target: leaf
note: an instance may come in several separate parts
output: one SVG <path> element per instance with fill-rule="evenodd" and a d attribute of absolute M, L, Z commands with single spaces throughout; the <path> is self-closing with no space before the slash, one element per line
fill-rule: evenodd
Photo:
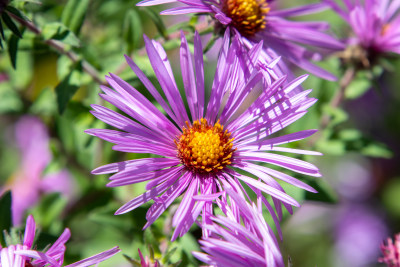
<path fill-rule="evenodd" d="M 6 10 L 17 17 L 23 20 L 27 20 L 27 19 L 23 14 L 23 13 L 19 11 L 19 10 L 12 6 L 8 5 L 5 9 Z"/>
<path fill-rule="evenodd" d="M 11 208 L 12 200 L 11 191 L 7 191 L 1 196 L 0 201 L 0 229 L 1 233 L 5 230 L 5 231 L 9 232 L 10 229 L 12 225 L 12 206 Z M 0 242 L 2 246 L 6 246 L 4 236 L 0 233 Z"/>
<path fill-rule="evenodd" d="M 16 65 L 17 55 L 18 46 L 19 38 L 14 34 L 12 34 L 8 42 L 8 52 L 12 66 L 15 70 L 16 69 Z"/>
<path fill-rule="evenodd" d="M 317 151 L 319 151 L 325 154 L 334 155 L 340 156 L 345 154 L 346 153 L 346 149 L 345 142 L 341 140 L 321 140 L 317 142 L 316 147 L 317 147 Z"/>
<path fill-rule="evenodd" d="M 3 12 L 2 15 L 1 15 L 4 22 L 11 31 L 20 38 L 22 38 L 22 36 L 18 28 L 7 13 L 5 12 Z"/>
<path fill-rule="evenodd" d="M 367 146 L 363 147 L 360 152 L 364 155 L 372 157 L 386 158 L 390 158 L 394 155 L 393 154 L 385 145 L 377 143 L 372 143 Z"/>
<path fill-rule="evenodd" d="M 365 78 L 358 78 L 354 80 L 353 80 L 346 89 L 345 94 L 346 98 L 350 99 L 354 99 L 359 97 L 363 95 L 366 91 L 372 87 L 371 81 Z"/>
<path fill-rule="evenodd" d="M 61 115 L 63 113 L 68 103 L 80 86 L 80 71 L 76 69 L 74 69 L 63 80 L 57 85 L 55 89 L 57 96 L 58 111 Z"/>
<path fill-rule="evenodd" d="M 340 139 L 346 141 L 356 141 L 362 138 L 362 135 L 360 131 L 356 129 L 345 129 L 341 131 L 340 130 L 339 135 L 338 133 Z"/>
<path fill-rule="evenodd" d="M 63 24 L 76 34 L 79 34 L 80 30 L 85 18 L 89 4 L 89 0 L 69 0 L 64 9 L 61 17 L 62 21 Z"/>
<path fill-rule="evenodd" d="M 40 201 L 31 211 L 34 216 L 37 223 L 39 225 L 43 228 L 55 227 L 59 220 L 57 220 L 60 216 L 64 210 L 68 202 L 66 198 L 61 195 L 59 192 L 47 194 L 41 197 Z"/>
<path fill-rule="evenodd" d="M 124 39 L 127 44 L 128 48 L 127 49 L 128 54 L 132 53 L 135 48 L 137 48 L 139 43 L 142 38 L 143 31 L 142 29 L 142 25 L 139 14 L 134 10 L 132 9 L 127 12 L 127 13 L 125 17 L 123 28 L 123 35 Z"/>
<path fill-rule="evenodd" d="M 346 121 L 348 118 L 348 114 L 343 109 L 339 108 L 335 108 L 329 105 L 325 105 L 324 107 L 323 105 L 323 113 L 328 115 L 332 117 L 331 122 L 330 120 L 329 126 L 332 127 L 336 125 Z"/>
<path fill-rule="evenodd" d="M 319 192 L 317 193 L 313 193 L 306 191 L 305 196 L 305 200 L 309 200 L 328 203 L 337 203 L 337 198 L 332 188 L 330 188 L 328 184 L 325 182 L 321 180 L 317 182 L 317 180 L 315 179 L 307 183 Z"/>
<path fill-rule="evenodd" d="M 148 14 L 149 18 L 153 21 L 157 29 L 161 36 L 165 39 L 167 39 L 167 31 L 164 23 L 159 15 L 154 10 L 150 9 L 144 9 L 144 11 Z"/>
<path fill-rule="evenodd" d="M 49 40 L 52 39 L 60 41 L 65 44 L 67 44 L 76 47 L 80 46 L 80 41 L 73 32 L 69 30 L 66 26 L 58 22 L 54 22 L 52 23 L 48 23 L 43 27 L 42 34 L 45 40 Z"/>

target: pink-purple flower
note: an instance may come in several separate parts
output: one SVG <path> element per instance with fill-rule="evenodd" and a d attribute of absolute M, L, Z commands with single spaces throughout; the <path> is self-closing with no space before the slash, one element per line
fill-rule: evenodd
<path fill-rule="evenodd" d="M 343 0 L 344 7 L 338 5 L 334 0 L 325 0 L 351 27 L 354 34 L 348 40 L 348 45 L 362 48 L 366 54 L 361 54 L 366 58 L 363 60 L 368 60 L 364 65 L 372 64 L 381 53 L 395 53 L 400 54 L 400 1 L 396 0 L 366 0 L 362 1 L 348 0 Z"/>
<path fill-rule="evenodd" d="M 262 214 L 261 207 L 254 203 L 250 204 L 242 200 L 243 196 L 233 188 L 226 188 L 227 193 L 230 197 L 230 205 L 224 196 L 216 201 L 226 215 L 224 216 L 219 215 L 210 217 L 212 224 L 203 226 L 210 231 L 210 236 L 199 241 L 202 249 L 205 253 L 197 252 L 193 252 L 193 255 L 202 261 L 212 266 L 226 267 L 231 266 L 254 266 L 283 267 L 284 265 L 277 241 L 273 232 L 266 222 Z"/>
<path fill-rule="evenodd" d="M 385 245 L 384 241 L 381 246 L 381 250 L 383 254 L 383 257 L 379 258 L 379 262 L 384 263 L 389 267 L 399 267 L 400 265 L 400 234 L 396 234 L 395 237 L 394 241 L 390 238 L 387 239 L 387 243 Z"/>
<path fill-rule="evenodd" d="M 6 247 L 0 247 L 0 267 L 24 267 L 28 266 L 33 267 L 42 267 L 46 266 L 61 267 L 64 260 L 64 254 L 66 249 L 65 244 L 70 237 L 70 232 L 68 228 L 66 228 L 59 238 L 43 252 L 35 250 L 34 242 L 36 229 L 36 225 L 32 215 L 29 215 L 27 219 L 23 241 L 18 244 L 11 244 Z M 95 265 L 111 257 L 120 251 L 118 247 L 115 247 L 111 249 L 85 259 L 66 266 L 64 267 L 83 267 Z"/>
<path fill-rule="evenodd" d="M 343 44 L 330 35 L 325 32 L 329 29 L 329 24 L 325 22 L 307 21 L 294 21 L 288 20 L 288 18 L 310 14 L 318 12 L 327 8 L 326 4 L 312 4 L 286 9 L 279 9 L 273 1 L 263 0 L 219 0 L 144 0 L 137 5 L 146 6 L 168 3 L 181 3 L 184 5 L 163 11 L 161 14 L 174 15 L 193 13 L 210 14 L 221 28 L 229 26 L 242 38 L 254 44 L 264 41 L 264 51 L 274 58 L 281 55 L 287 63 L 294 64 L 303 69 L 315 75 L 325 79 L 332 80 L 336 79 L 333 75 L 314 64 L 309 60 L 321 58 L 321 56 L 317 49 L 323 49 L 329 51 L 336 51 L 344 48 Z"/>
<path fill-rule="evenodd" d="M 212 203 L 201 200 L 217 198 L 227 185 L 243 190 L 241 182 L 245 183 L 260 196 L 278 224 L 275 213 L 262 192 L 272 197 L 279 217 L 282 215 L 281 203 L 291 212 L 293 205 L 298 207 L 297 201 L 285 193 L 282 187 L 274 178 L 284 181 L 309 191 L 316 192 L 310 186 L 284 173 L 267 166 L 269 164 L 288 169 L 295 172 L 318 177 L 320 173 L 317 167 L 304 161 L 279 154 L 281 152 L 317 155 L 320 153 L 284 147 L 280 145 L 307 138 L 317 131 L 307 130 L 280 136 L 277 133 L 306 114 L 308 108 L 317 100 L 307 97 L 311 90 L 296 92 L 296 88 L 305 80 L 307 76 L 302 76 L 284 85 L 286 77 L 280 77 L 269 86 L 270 77 L 266 68 L 261 68 L 258 59 L 261 45 L 254 46 L 249 52 L 242 46 L 239 36 L 235 35 L 231 43 L 228 30 L 225 36 L 212 87 L 210 97 L 205 97 L 205 88 L 202 47 L 199 35 L 195 33 L 194 44 L 194 60 L 192 59 L 187 42 L 183 34 L 180 52 L 181 67 L 185 96 L 178 89 L 171 66 L 161 45 L 145 37 L 146 49 L 152 66 L 165 98 L 159 92 L 131 58 L 126 57 L 128 64 L 161 107 L 165 114 L 137 90 L 129 84 L 113 74 L 105 77 L 112 88 L 102 86 L 102 98 L 122 111 L 125 115 L 99 105 L 92 105 L 92 115 L 119 130 L 99 129 L 90 129 L 85 132 L 115 144 L 114 150 L 130 153 L 152 153 L 159 157 L 137 159 L 105 165 L 94 170 L 92 174 L 104 174 L 115 173 L 110 179 L 108 186 L 113 187 L 128 185 L 147 181 L 146 192 L 134 198 L 120 208 L 115 214 L 122 214 L 130 211 L 151 200 L 154 201 L 146 215 L 147 222 L 145 228 L 152 224 L 181 194 L 182 200 L 172 219 L 172 224 L 175 228 L 172 239 L 185 234 L 201 213 L 204 223 L 211 222 L 208 217 L 213 214 Z M 183 99 L 187 99 L 188 113 Z M 260 166 L 256 163 L 267 163 Z"/>
<path fill-rule="evenodd" d="M 31 116 L 24 116 L 15 124 L 15 134 L 16 140 L 21 156 L 20 164 L 15 174 L 9 179 L 5 185 L 0 188 L 0 195 L 10 189 L 12 193 L 12 206 L 13 224 L 17 225 L 21 223 L 26 210 L 36 204 L 42 193 L 51 192 L 59 192 L 66 196 L 71 197 L 73 193 L 73 186 L 71 177 L 67 170 L 61 170 L 61 171 L 44 175 L 43 173 L 45 169 L 52 160 L 52 155 L 49 146 L 49 138 L 46 127 L 38 118 Z"/>

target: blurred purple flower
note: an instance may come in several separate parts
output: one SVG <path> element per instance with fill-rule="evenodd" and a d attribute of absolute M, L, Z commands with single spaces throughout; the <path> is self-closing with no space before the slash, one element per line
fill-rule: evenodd
<path fill-rule="evenodd" d="M 45 252 L 34 250 L 33 242 L 35 238 L 36 225 L 32 215 L 29 215 L 26 223 L 24 238 L 22 244 L 9 245 L 3 249 L 0 244 L 0 267 L 24 267 L 28 266 L 33 267 L 41 267 L 48 266 L 57 267 L 62 266 L 64 259 L 64 254 L 66 249 L 65 244 L 70 237 L 70 232 L 67 227 L 54 244 L 47 248 Z M 95 265 L 111 257 L 121 250 L 117 247 L 111 249 L 88 258 L 65 266 L 66 267 L 83 267 Z"/>
<path fill-rule="evenodd" d="M 60 192 L 66 196 L 71 196 L 73 192 L 72 181 L 69 173 L 65 170 L 55 173 L 51 173 L 43 176 L 43 172 L 50 162 L 52 158 L 51 152 L 49 149 L 49 138 L 46 127 L 38 118 L 30 116 L 24 116 L 16 123 L 15 130 L 16 141 L 21 155 L 20 165 L 18 170 L 8 182 L 0 190 L 1 194 L 8 190 L 12 191 L 12 204 L 13 224 L 17 225 L 21 223 L 23 218 L 24 212 L 29 208 L 36 204 L 39 199 L 41 193 L 46 192 Z"/>
<path fill-rule="evenodd" d="M 379 258 L 378 262 L 384 263 L 389 267 L 400 267 L 400 234 L 396 234 L 395 236 L 394 243 L 391 238 L 387 238 L 387 245 L 383 242 L 381 246 L 381 250 L 383 254 L 383 257 Z"/>
<path fill-rule="evenodd" d="M 336 252 L 339 266 L 344 266 L 361 267 L 371 263 L 375 262 L 379 254 L 379 250 L 377 245 L 386 235 L 386 226 L 381 217 L 362 205 L 347 205 L 340 209 L 336 215 L 335 235 L 336 239 Z"/>
<path fill-rule="evenodd" d="M 177 86 L 165 52 L 160 44 L 145 37 L 145 43 L 150 62 L 169 104 L 163 98 L 145 75 L 130 58 L 126 57 L 129 65 L 169 117 L 165 115 L 147 99 L 133 87 L 113 74 L 105 78 L 114 90 L 104 86 L 100 87 L 106 93 L 100 96 L 134 119 L 133 120 L 102 106 L 92 104 L 92 114 L 104 122 L 121 130 L 95 129 L 86 130 L 87 133 L 116 144 L 114 150 L 131 153 L 152 153 L 162 157 L 139 159 L 105 165 L 94 170 L 92 174 L 103 174 L 116 173 L 110 177 L 109 187 L 123 186 L 148 181 L 145 193 L 136 197 L 121 207 L 115 214 L 122 214 L 130 211 L 153 199 L 154 202 L 146 214 L 146 228 L 151 224 L 182 194 L 183 199 L 172 220 L 172 224 L 176 229 L 172 236 L 173 240 L 187 232 L 201 213 L 204 223 L 213 212 L 212 204 L 198 200 L 217 198 L 228 184 L 236 188 L 242 188 L 241 180 L 258 194 L 266 193 L 272 196 L 278 215 L 282 216 L 281 202 L 292 213 L 292 205 L 298 206 L 297 202 L 285 192 L 281 186 L 273 177 L 312 192 L 317 192 L 308 185 L 288 175 L 265 166 L 256 165 L 252 162 L 263 162 L 279 166 L 296 172 L 318 177 L 320 173 L 314 165 L 294 158 L 264 151 L 319 155 L 320 153 L 283 147 L 279 145 L 305 139 L 317 131 L 307 130 L 282 136 L 269 137 L 302 117 L 316 100 L 307 96 L 312 90 L 296 93 L 292 93 L 307 77 L 302 76 L 283 86 L 286 77 L 282 77 L 269 86 L 267 80 L 271 79 L 265 68 L 261 70 L 257 57 L 261 49 L 259 44 L 248 52 L 241 46 L 240 39 L 235 35 L 231 44 L 228 30 L 224 40 L 211 92 L 209 103 L 205 105 L 205 96 L 202 46 L 197 32 L 194 39 L 194 65 L 183 33 L 180 53 L 183 82 L 190 114 L 187 113 L 184 102 Z M 275 214 L 267 200 L 262 196 L 264 203 L 273 215 Z M 250 174 L 239 173 L 231 167 L 242 170 Z M 253 174 L 260 179 L 250 178 Z M 192 72 L 195 65 L 196 75 Z M 273 219 L 278 224 L 276 215 Z"/>
<path fill-rule="evenodd" d="M 309 72 L 315 75 L 328 80 L 337 80 L 334 76 L 328 72 L 310 62 L 310 59 L 317 59 L 321 57 L 316 51 L 316 47 L 331 50 L 342 50 L 344 47 L 342 43 L 324 32 L 329 29 L 329 24 L 325 22 L 295 21 L 291 21 L 286 18 L 290 17 L 306 15 L 318 12 L 327 8 L 326 4 L 311 4 L 288 9 L 278 10 L 272 1 L 264 0 L 222 0 L 218 1 L 214 0 L 144 0 L 137 5 L 144 6 L 157 5 L 167 3 L 181 3 L 185 5 L 163 11 L 161 14 L 172 15 L 195 13 L 211 14 L 222 28 L 229 26 L 245 41 L 247 41 L 254 45 L 264 40 L 264 50 L 270 57 L 274 58 L 281 55 L 285 61 L 292 63 Z M 283 65 L 282 69 L 287 69 Z"/>
<path fill-rule="evenodd" d="M 396 0 L 367 0 L 363 1 L 349 0 L 343 0 L 344 9 L 333 0 L 323 0 L 327 3 L 350 25 L 355 36 L 348 40 L 349 45 L 362 47 L 367 54 L 365 60 L 369 60 L 364 64 L 368 64 L 375 59 L 378 54 L 390 52 L 400 54 L 400 17 L 399 13 L 400 9 L 400 1 Z"/>
<path fill-rule="evenodd" d="M 277 267 L 284 266 L 283 259 L 276 239 L 273 232 L 266 222 L 262 214 L 260 205 L 257 207 L 254 203 L 250 204 L 242 199 L 245 198 L 231 188 L 227 188 L 226 190 L 231 200 L 229 206 L 224 198 L 219 203 L 226 216 L 219 215 L 210 217 L 212 224 L 204 226 L 211 232 L 210 236 L 199 241 L 202 249 L 207 253 L 192 252 L 195 257 L 204 262 L 213 266 L 223 267 L 224 266 L 260 266 Z"/>

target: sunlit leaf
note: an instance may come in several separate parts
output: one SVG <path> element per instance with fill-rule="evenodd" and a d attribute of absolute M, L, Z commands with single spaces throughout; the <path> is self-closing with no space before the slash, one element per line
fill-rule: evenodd
<path fill-rule="evenodd" d="M 61 19 L 63 24 L 69 29 L 76 34 L 79 34 L 81 28 L 88 10 L 89 2 L 89 0 L 69 0 L 64 9 L 62 15 Z"/>
<path fill-rule="evenodd" d="M 55 89 L 57 96 L 58 110 L 61 115 L 64 111 L 68 103 L 77 90 L 79 89 L 80 85 L 80 71 L 76 69 L 75 69 L 57 85 Z"/>
<path fill-rule="evenodd" d="M 1 16 L 4 22 L 9 29 L 16 35 L 20 38 L 22 38 L 22 36 L 18 28 L 7 13 L 8 12 L 2 12 L 2 14 Z"/>
<path fill-rule="evenodd" d="M 12 200 L 11 191 L 4 192 L 0 199 L 0 232 L 1 230 L 0 238 L 0 242 L 2 246 L 6 246 L 3 234 L 2 233 L 4 230 L 9 231 L 12 225 L 12 212 L 11 208 Z"/>

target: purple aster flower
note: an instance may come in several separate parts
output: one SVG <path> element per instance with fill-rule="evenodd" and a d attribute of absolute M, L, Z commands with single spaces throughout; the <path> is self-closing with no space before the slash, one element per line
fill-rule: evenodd
<path fill-rule="evenodd" d="M 57 267 L 62 266 L 64 260 L 65 244 L 68 240 L 70 236 L 70 232 L 68 228 L 65 229 L 61 236 L 57 239 L 55 243 L 53 244 L 43 252 L 38 251 L 33 249 L 33 242 L 35 238 L 36 225 L 32 215 L 29 215 L 26 224 L 24 238 L 22 244 L 10 245 L 9 246 L 2 248 L 0 244 L 0 267 L 39 267 L 48 266 Z M 111 249 L 88 258 L 65 266 L 66 267 L 83 267 L 95 265 L 111 257 L 120 251 L 118 247 L 115 247 Z"/>
<path fill-rule="evenodd" d="M 226 191 L 230 197 L 231 203 L 229 206 L 224 196 L 219 203 L 226 216 L 219 215 L 210 217 L 212 224 L 204 226 L 211 232 L 208 238 L 199 241 L 201 248 L 207 253 L 193 252 L 193 255 L 202 261 L 213 266 L 264 266 L 273 267 L 284 266 L 283 260 L 275 235 L 266 222 L 261 211 L 260 206 L 257 207 L 254 203 L 250 204 L 243 200 L 243 196 L 232 188 L 227 188 Z"/>
<path fill-rule="evenodd" d="M 18 170 L 5 185 L 0 188 L 0 195 L 9 190 L 12 190 L 12 204 L 13 224 L 17 225 L 21 223 L 23 218 L 24 212 L 29 208 L 36 204 L 40 197 L 40 194 L 44 192 L 61 192 L 65 196 L 71 197 L 73 193 L 73 189 L 72 180 L 67 170 L 62 170 L 59 172 L 43 175 L 44 170 L 50 162 L 52 158 L 51 152 L 49 148 L 49 138 L 46 127 L 38 118 L 30 116 L 24 116 L 16 123 L 15 130 L 16 141 L 20 151 L 21 155 L 20 165 Z"/>
<path fill-rule="evenodd" d="M 332 50 L 340 50 L 344 48 L 343 44 L 324 32 L 329 29 L 329 25 L 325 22 L 313 22 L 291 21 L 286 18 L 291 17 L 305 15 L 321 11 L 328 6 L 324 4 L 311 4 L 283 10 L 277 9 L 276 4 L 268 0 L 189 0 L 143 0 L 138 5 L 145 6 L 156 5 L 166 3 L 181 3 L 185 5 L 163 11 L 161 14 L 172 15 L 194 13 L 207 13 L 211 15 L 217 23 L 223 28 L 229 26 L 233 28 L 235 33 L 239 34 L 243 39 L 255 44 L 263 40 L 265 52 L 274 58 L 278 55 L 283 57 L 285 61 L 292 63 L 315 75 L 325 79 L 332 80 L 336 79 L 333 75 L 310 62 L 311 57 L 315 59 L 320 58 L 320 54 L 316 52 L 316 48 Z"/>
<path fill-rule="evenodd" d="M 275 135 L 278 131 L 305 115 L 308 109 L 317 100 L 307 97 L 311 90 L 298 93 L 292 93 L 307 77 L 302 76 L 283 86 L 286 76 L 268 85 L 269 76 L 265 69 L 260 70 L 257 59 L 262 45 L 257 45 L 247 53 L 236 35 L 231 43 L 228 30 L 226 33 L 208 103 L 205 103 L 205 97 L 202 47 L 198 33 L 194 36 L 194 62 L 191 57 L 186 39 L 182 34 L 180 54 L 183 83 L 186 96 L 183 98 L 177 87 L 171 68 L 165 52 L 160 44 L 145 37 L 145 43 L 150 62 L 169 105 L 150 81 L 132 60 L 126 56 L 129 65 L 167 115 L 154 106 L 150 101 L 129 84 L 112 74 L 106 78 L 112 89 L 102 85 L 102 98 L 115 106 L 131 118 L 99 105 L 92 105 L 94 116 L 119 130 L 97 129 L 85 130 L 90 134 L 115 144 L 114 150 L 131 153 L 151 153 L 161 156 L 154 158 L 144 158 L 109 164 L 95 169 L 92 174 L 103 174 L 116 173 L 110 177 L 109 187 L 123 186 L 148 181 L 146 187 L 147 191 L 128 202 L 115 213 L 122 214 L 130 211 L 149 201 L 154 200 L 146 215 L 147 222 L 145 228 L 152 224 L 179 196 L 183 195 L 182 201 L 172 220 L 172 225 L 176 228 L 172 240 L 185 234 L 201 213 L 205 222 L 212 211 L 212 204 L 200 200 L 217 198 L 228 184 L 236 188 L 242 188 L 242 181 L 257 193 L 265 193 L 271 196 L 275 203 L 278 215 L 282 215 L 281 202 L 291 212 L 291 205 L 299 206 L 297 202 L 291 197 L 287 195 L 281 186 L 273 177 L 309 191 L 316 192 L 310 186 L 288 175 L 269 167 L 256 164 L 257 162 L 266 163 L 285 168 L 296 172 L 313 176 L 320 176 L 319 170 L 313 164 L 272 152 L 284 152 L 319 155 L 319 153 L 283 147 L 279 145 L 310 137 L 316 130 L 307 130 L 282 136 Z M 272 214 L 272 208 L 263 195 L 263 201 Z M 183 99 L 186 99 L 190 114 L 187 113 Z M 193 64 L 196 71 L 196 76 L 193 71 Z"/>
<path fill-rule="evenodd" d="M 383 255 L 383 257 L 379 258 L 379 262 L 384 263 L 389 267 L 399 267 L 400 265 L 400 234 L 396 234 L 394 241 L 390 238 L 387 239 L 387 244 L 383 243 L 382 242 L 381 248 Z"/>
<path fill-rule="evenodd" d="M 387 231 L 386 226 L 380 214 L 377 214 L 365 206 L 357 204 L 347 204 L 333 214 L 332 218 L 335 218 L 335 234 L 336 266 L 350 266 L 357 267 L 368 266 L 368 264 L 375 261 L 379 254 L 379 249 L 377 244 L 386 236 Z"/>
<path fill-rule="evenodd" d="M 343 0 L 344 7 L 343 8 L 335 2 L 331 0 L 325 0 L 351 27 L 355 36 L 348 40 L 348 45 L 353 49 L 361 48 L 360 52 L 356 53 L 358 50 L 352 52 L 352 54 L 360 55 L 362 64 L 367 67 L 376 60 L 377 56 L 381 54 L 390 52 L 400 54 L 400 17 L 399 13 L 400 9 L 400 1 L 396 0 L 366 0 L 362 1 L 348 0 Z"/>

